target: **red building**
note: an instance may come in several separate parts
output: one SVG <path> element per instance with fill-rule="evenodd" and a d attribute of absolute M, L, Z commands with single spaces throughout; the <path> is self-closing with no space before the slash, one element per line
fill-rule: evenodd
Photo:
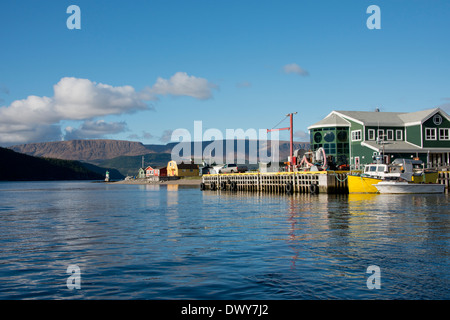
<path fill-rule="evenodd" d="M 161 169 L 150 167 L 152 166 L 147 166 L 145 170 L 145 175 L 147 178 L 153 176 L 167 176 L 167 167 L 159 168 Z"/>
<path fill-rule="evenodd" d="M 145 172 L 146 177 L 157 176 L 159 176 L 159 169 L 153 168 L 151 166 L 147 166 L 149 167 L 146 167 Z"/>

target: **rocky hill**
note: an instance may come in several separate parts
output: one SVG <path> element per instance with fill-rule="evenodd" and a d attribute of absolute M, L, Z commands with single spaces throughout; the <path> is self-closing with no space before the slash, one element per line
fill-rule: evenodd
<path fill-rule="evenodd" d="M 147 148 L 141 143 L 128 141 L 99 139 L 100 140 L 77 140 L 50 142 L 23 144 L 10 147 L 14 151 L 34 156 L 61 159 L 86 161 L 110 159 L 121 156 L 136 156 L 151 153 L 152 151 Z"/>
<path fill-rule="evenodd" d="M 170 154 L 173 148 L 178 143 L 170 143 L 163 145 L 145 145 L 139 142 L 100 139 L 98 140 L 78 140 L 50 142 L 23 144 L 10 147 L 14 151 L 34 156 L 60 159 L 84 161 L 98 164 L 102 160 L 106 160 L 121 157 L 132 157 L 146 155 L 151 153 L 158 154 Z M 289 141 L 280 141 L 279 145 L 280 159 L 288 158 L 289 150 Z M 294 142 L 294 149 L 302 148 L 309 149 L 309 143 L 305 142 Z M 245 146 L 246 159 L 248 158 L 249 146 L 250 142 L 246 139 Z M 212 142 L 205 140 L 202 144 L 202 151 Z M 227 150 L 227 141 L 223 139 L 223 144 L 222 148 L 224 152 Z M 191 151 L 194 156 L 195 144 L 191 142 Z M 237 150 L 237 144 L 235 140 L 234 146 Z"/>
<path fill-rule="evenodd" d="M 145 145 L 139 142 L 135 142 L 118 140 L 78 140 L 40 143 L 34 143 L 12 146 L 10 149 L 33 156 L 40 157 L 80 161 L 94 165 L 91 170 L 97 166 L 101 168 L 93 171 L 102 172 L 106 167 L 114 177 L 114 179 L 118 179 L 122 175 L 136 175 L 139 169 L 142 165 L 142 156 L 144 156 L 144 166 L 150 165 L 155 166 L 165 166 L 170 159 L 172 150 L 179 143 L 170 143 L 163 145 Z M 289 153 L 289 141 L 280 141 L 279 146 L 280 160 L 285 161 Z M 305 142 L 294 142 L 294 149 L 309 149 L 309 143 Z M 245 158 L 247 164 L 249 159 L 250 142 L 246 139 L 245 144 Z M 186 147 L 190 146 L 193 157 L 196 149 L 193 142 L 181 142 Z M 204 150 L 213 142 L 209 141 L 205 141 L 201 143 L 201 150 Z M 230 141 L 222 140 L 222 147 L 223 152 L 227 151 L 227 143 Z M 235 140 L 234 145 L 235 151 L 239 148 Z M 265 149 L 269 148 L 270 151 L 270 146 L 266 146 Z M 236 151 L 234 156 L 238 158 Z M 239 154 L 239 159 L 243 156 Z M 257 148 L 259 151 L 259 144 Z"/>

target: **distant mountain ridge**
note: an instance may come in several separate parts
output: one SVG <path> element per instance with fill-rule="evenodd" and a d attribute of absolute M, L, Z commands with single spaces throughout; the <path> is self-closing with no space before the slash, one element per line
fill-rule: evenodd
<path fill-rule="evenodd" d="M 171 153 L 174 146 L 179 143 L 174 142 L 163 145 L 157 145 L 153 144 L 145 145 L 140 142 L 127 141 L 123 140 L 115 140 L 100 139 L 96 140 L 77 140 L 50 142 L 34 143 L 12 146 L 8 149 L 33 156 L 69 160 L 76 160 L 90 162 L 96 162 L 126 156 L 132 157 L 146 155 L 152 153 L 160 154 L 165 153 Z M 279 146 L 280 158 L 286 158 L 289 153 L 289 141 L 280 141 Z M 309 142 L 294 142 L 294 149 L 309 149 Z M 248 159 L 249 147 L 251 141 L 245 140 L 245 155 Z M 203 141 L 201 149 L 202 151 L 214 141 Z M 223 139 L 223 151 L 226 152 L 227 141 Z M 193 156 L 194 154 L 195 142 L 191 142 L 191 150 Z M 235 149 L 238 144 L 234 141 Z M 189 147 L 189 142 L 184 144 Z"/>
<path fill-rule="evenodd" d="M 121 156 L 136 156 L 150 153 L 152 152 L 141 143 L 137 142 L 118 140 L 113 140 L 100 139 L 96 140 L 77 140 L 50 142 L 34 143 L 13 146 L 8 148 L 17 152 L 39 157 L 45 157 L 58 159 L 88 161 L 109 159 Z"/>

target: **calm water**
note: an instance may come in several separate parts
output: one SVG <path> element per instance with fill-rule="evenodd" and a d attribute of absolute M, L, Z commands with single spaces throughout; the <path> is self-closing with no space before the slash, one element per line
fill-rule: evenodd
<path fill-rule="evenodd" d="M 296 195 L 292 196 L 212 191 L 201 192 L 198 187 L 120 185 L 86 182 L 0 182 L 0 299 L 385 299 L 449 299 L 449 221 L 450 203 L 448 195 Z M 66 283 L 69 276 L 66 272 L 69 265 L 78 265 L 81 271 L 81 289 L 69 290 Z M 367 267 L 377 265 L 381 272 L 381 288 L 369 290 L 367 286 Z"/>

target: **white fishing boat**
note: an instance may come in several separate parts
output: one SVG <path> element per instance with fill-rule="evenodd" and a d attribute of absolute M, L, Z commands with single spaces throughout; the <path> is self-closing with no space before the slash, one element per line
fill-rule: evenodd
<path fill-rule="evenodd" d="M 423 185 L 423 183 L 435 183 L 437 179 L 438 175 L 437 171 L 432 171 L 425 169 L 422 161 L 418 160 L 400 158 L 395 160 L 390 164 L 383 163 L 379 155 L 374 158 L 377 162 L 365 165 L 363 173 L 357 174 L 348 174 L 348 185 L 349 193 L 379 193 L 379 190 L 374 186 L 383 181 L 406 181 L 410 183 Z"/>
<path fill-rule="evenodd" d="M 445 185 L 441 184 L 433 183 L 428 183 L 423 184 L 419 183 L 414 183 L 403 181 L 391 181 L 385 180 L 373 185 L 380 194 L 435 194 L 444 193 L 445 189 Z"/>

